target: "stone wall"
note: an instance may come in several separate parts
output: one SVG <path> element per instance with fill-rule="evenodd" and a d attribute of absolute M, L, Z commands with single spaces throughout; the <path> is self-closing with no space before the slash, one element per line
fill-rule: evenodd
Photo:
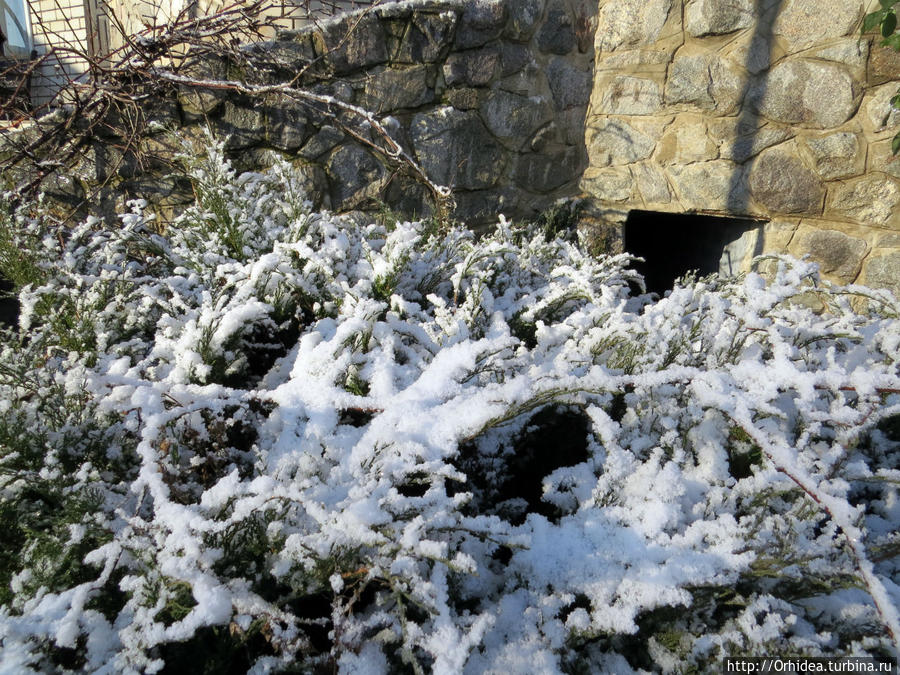
<path fill-rule="evenodd" d="M 859 281 L 900 290 L 900 161 L 891 154 L 891 141 L 900 118 L 888 102 L 898 89 L 900 57 L 860 31 L 862 17 L 879 3 L 857 0 L 651 0 L 600 0 L 595 47 L 595 76 L 585 132 L 589 163 L 581 184 L 612 224 L 633 209 L 750 217 L 766 223 L 732 245 L 746 268 L 753 253 L 782 252 L 811 255 L 828 277 L 844 282 Z"/>
<path fill-rule="evenodd" d="M 313 28 L 279 34 L 274 40 L 246 47 L 260 58 L 279 59 L 278 78 L 286 81 L 314 62 L 300 84 L 312 90 L 373 111 L 405 149 L 414 155 L 435 182 L 452 187 L 457 207 L 452 216 L 472 224 L 496 222 L 499 212 L 513 218 L 532 217 L 562 196 L 575 194 L 587 160 L 582 131 L 591 88 L 594 0 L 419 0 L 385 5 Z M 168 110 L 154 113 L 160 121 L 176 127 L 173 136 L 202 138 L 202 130 L 208 125 L 243 169 L 269 164 L 276 154 L 285 156 L 306 172 L 311 195 L 318 204 L 340 211 L 388 207 L 410 216 L 429 214 L 430 205 L 426 190 L 341 131 L 320 111 L 275 98 L 263 102 L 211 91 L 201 94 L 182 92 Z M 149 190 L 159 203 L 176 200 L 184 187 L 158 180 L 149 185 L 145 174 L 128 176 L 129 162 L 111 157 L 101 168 L 119 171 L 109 194 L 146 196 Z M 197 65 L 197 74 L 214 78 L 239 77 L 231 64 L 207 61 Z"/>

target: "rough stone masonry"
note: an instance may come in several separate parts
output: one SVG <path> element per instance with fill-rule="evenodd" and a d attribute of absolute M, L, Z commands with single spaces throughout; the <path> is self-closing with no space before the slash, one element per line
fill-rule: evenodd
<path fill-rule="evenodd" d="M 598 202 L 609 221 L 622 220 L 630 209 L 677 213 L 694 212 L 759 219 L 764 224 L 735 245 L 746 269 L 754 251 L 810 255 L 827 278 L 900 290 L 900 161 L 890 150 L 900 117 L 888 103 L 899 87 L 900 55 L 879 45 L 880 38 L 860 34 L 862 17 L 879 3 L 856 0 L 814 0 L 600 0 L 595 48 L 594 80 L 585 134 L 589 163 L 581 187 Z"/>

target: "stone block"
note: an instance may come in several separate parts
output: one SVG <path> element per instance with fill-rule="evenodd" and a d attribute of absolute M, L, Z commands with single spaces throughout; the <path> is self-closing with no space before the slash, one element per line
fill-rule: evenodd
<path fill-rule="evenodd" d="M 900 111 L 892 107 L 890 103 L 891 98 L 898 93 L 898 83 L 890 83 L 868 90 L 866 93 L 861 107 L 864 113 L 862 118 L 872 132 L 877 134 L 889 130 L 894 130 L 900 123 Z"/>
<path fill-rule="evenodd" d="M 589 102 L 591 94 L 591 86 L 592 78 L 590 70 L 579 70 L 566 59 L 557 57 L 552 59 L 546 69 L 546 77 L 553 97 L 554 105 L 557 110 L 565 110 L 573 107 L 584 106 Z"/>
<path fill-rule="evenodd" d="M 654 138 L 641 132 L 637 129 L 624 121 L 614 119 L 602 118 L 590 125 L 586 135 L 587 147 L 590 165 L 594 167 L 615 166 L 632 163 L 649 158 L 656 147 L 656 142 Z"/>
<path fill-rule="evenodd" d="M 644 162 L 632 166 L 632 174 L 637 184 L 638 191 L 642 200 L 645 205 L 656 204 L 667 204 L 671 202 L 672 194 L 665 176 L 658 166 L 653 163 Z"/>
<path fill-rule="evenodd" d="M 823 0 L 787 0 L 776 19 L 773 32 L 787 45 L 790 54 L 834 38 L 844 37 L 853 34 L 863 13 L 863 3 L 858 0 L 849 0 L 827 3 L 827 19 L 823 14 Z"/>
<path fill-rule="evenodd" d="M 634 181 L 630 171 L 626 170 L 609 168 L 600 169 L 590 168 L 585 171 L 581 183 L 582 190 L 601 202 L 623 202 L 631 200 L 634 192 Z"/>
<path fill-rule="evenodd" d="M 687 164 L 695 162 L 712 160 L 718 158 L 718 146 L 709 138 L 706 125 L 702 118 L 692 117 L 688 119 L 677 119 L 666 131 L 659 143 L 655 158 L 662 165 L 676 164 Z"/>
<path fill-rule="evenodd" d="M 888 139 L 869 144 L 866 170 L 869 172 L 880 172 L 888 174 L 896 178 L 900 178 L 900 156 L 894 154 L 892 148 L 892 139 Z"/>
<path fill-rule="evenodd" d="M 749 174 L 749 187 L 751 196 L 771 214 L 790 214 L 799 213 L 812 215 L 821 213 L 825 189 L 820 180 L 791 149 L 783 146 L 778 146 L 762 152 L 754 163 Z"/>
<path fill-rule="evenodd" d="M 299 155 L 306 160 L 314 160 L 337 146 L 344 138 L 344 134 L 336 128 L 331 126 L 323 126 L 300 150 Z"/>
<path fill-rule="evenodd" d="M 858 275 L 864 258 L 868 250 L 868 246 L 865 240 L 851 236 L 836 230 L 814 228 L 802 223 L 789 250 L 795 255 L 808 255 L 811 260 L 819 264 L 821 273 L 839 280 L 845 283 L 854 281 Z"/>
<path fill-rule="evenodd" d="M 734 114 L 738 109 L 743 95 L 746 77 L 737 66 L 720 57 L 714 52 L 689 44 L 678 51 L 670 68 L 669 76 L 665 89 L 665 99 L 667 104 L 684 106 L 722 116 Z"/>
<path fill-rule="evenodd" d="M 869 226 L 885 226 L 900 203 L 900 188 L 896 180 L 884 174 L 875 173 L 837 184 L 829 188 L 828 211 Z"/>
<path fill-rule="evenodd" d="M 541 52 L 559 55 L 566 55 L 576 48 L 576 38 L 572 16 L 563 0 L 551 0 L 547 12 L 546 19 L 537 34 L 537 46 Z"/>
<path fill-rule="evenodd" d="M 262 110 L 247 102 L 243 105 L 238 105 L 230 101 L 225 101 L 222 117 L 215 125 L 224 140 L 224 146 L 226 150 L 234 150 L 243 149 L 261 144 L 265 138 L 265 117 Z"/>
<path fill-rule="evenodd" d="M 420 11 L 414 11 L 411 16 L 409 24 L 403 35 L 397 50 L 392 60 L 398 63 L 432 63 L 438 61 L 445 55 L 452 45 L 458 21 L 458 14 L 453 11 L 432 12 Z"/>
<path fill-rule="evenodd" d="M 771 123 L 762 122 L 758 123 L 744 124 L 732 118 L 711 120 L 708 125 L 710 136 L 718 144 L 720 156 L 742 164 L 766 149 L 789 139 L 794 135 L 794 130 L 789 127 L 781 127 Z"/>
<path fill-rule="evenodd" d="M 529 153 L 520 155 L 516 162 L 513 172 L 514 184 L 527 190 L 534 192 L 545 193 L 550 192 L 577 178 L 579 171 L 579 156 L 576 148 L 568 147 L 552 153 Z"/>
<path fill-rule="evenodd" d="M 863 282 L 870 287 L 889 289 L 895 297 L 900 298 L 900 251 L 887 251 L 874 254 L 867 259 L 863 274 Z"/>
<path fill-rule="evenodd" d="M 505 78 L 521 71 L 534 61 L 534 57 L 529 47 L 525 45 L 507 43 L 506 41 L 500 44 L 500 59 L 501 77 Z"/>
<path fill-rule="evenodd" d="M 525 42 L 532 37 L 544 12 L 545 0 L 517 0 L 509 3 L 509 17 L 504 36 L 512 40 Z"/>
<path fill-rule="evenodd" d="M 461 110 L 474 110 L 480 108 L 480 93 L 478 89 L 468 88 L 455 88 L 446 90 L 444 95 L 446 102 L 455 108 Z"/>
<path fill-rule="evenodd" d="M 434 111 L 415 115 L 412 121 L 410 132 L 417 157 L 429 176 L 438 183 L 452 187 L 477 190 L 491 187 L 497 183 L 503 174 L 508 160 L 506 152 L 485 127 L 477 113 L 473 111 L 462 112 L 451 107 L 443 107 Z"/>
<path fill-rule="evenodd" d="M 418 107 L 432 101 L 434 97 L 433 89 L 429 87 L 429 67 L 425 65 L 417 65 L 405 68 L 381 68 L 367 72 L 361 103 L 368 110 L 380 113 Z"/>
<path fill-rule="evenodd" d="M 721 35 L 731 33 L 752 26 L 755 21 L 756 12 L 752 0 L 689 0 L 685 8 L 685 27 L 688 34 L 694 37 L 702 37 L 710 35 Z"/>
<path fill-rule="evenodd" d="M 488 129 L 498 138 L 520 145 L 533 136 L 538 129 L 552 119 L 553 115 L 551 107 L 547 101 L 539 96 L 527 97 L 501 90 L 493 90 L 486 95 L 482 108 L 483 117 Z"/>
<path fill-rule="evenodd" d="M 386 173 L 384 168 L 375 157 L 357 145 L 348 145 L 342 146 L 331 154 L 325 164 L 331 184 L 331 193 L 332 207 L 339 210 L 355 209 L 370 200 L 377 199 Z"/>
<path fill-rule="evenodd" d="M 740 193 L 743 189 L 743 167 L 726 160 L 714 160 L 686 165 L 672 165 L 667 171 L 683 209 L 732 211 L 736 203 L 740 205 L 747 203 Z"/>
<path fill-rule="evenodd" d="M 597 111 L 602 114 L 633 115 L 650 115 L 659 111 L 662 105 L 662 90 L 658 83 L 649 79 L 625 75 L 620 75 L 613 78 L 611 82 L 599 86 L 603 93 Z"/>
<path fill-rule="evenodd" d="M 468 2 L 463 5 L 463 12 L 458 25 L 455 36 L 455 49 L 467 49 L 480 46 L 499 37 L 505 26 L 508 18 L 507 3 L 503 0 L 482 0 L 478 2 Z"/>
<path fill-rule="evenodd" d="M 857 134 L 849 132 L 840 132 L 821 136 L 800 136 L 800 147 L 804 150 L 812 168 L 822 179 L 827 180 L 850 177 L 861 174 L 864 170 L 864 159 L 863 147 Z"/>
<path fill-rule="evenodd" d="M 198 121 L 215 113 L 226 97 L 222 91 L 184 86 L 179 86 L 177 95 L 177 99 L 183 113 L 186 122 Z M 202 80 L 220 80 L 226 76 L 227 64 L 223 58 L 211 57 L 193 59 L 186 64 L 183 74 L 187 77 Z"/>
<path fill-rule="evenodd" d="M 843 64 L 854 70 L 861 71 L 865 68 L 869 54 L 869 43 L 865 40 L 860 40 L 857 35 L 839 40 L 813 53 L 816 58 L 828 60 Z"/>
<path fill-rule="evenodd" d="M 338 74 L 344 74 L 366 67 L 383 63 L 388 61 L 387 36 L 380 21 L 374 15 L 365 15 L 361 17 L 348 16 L 336 22 L 326 24 L 325 29 L 313 33 L 313 41 L 316 53 Z"/>
<path fill-rule="evenodd" d="M 484 48 L 450 54 L 446 60 L 443 69 L 444 79 L 448 86 L 485 86 L 494 78 L 500 64 L 500 51 L 495 45 Z"/>
<path fill-rule="evenodd" d="M 266 135 L 266 140 L 269 145 L 280 150 L 293 151 L 299 148 L 308 137 L 307 120 L 296 103 L 280 100 L 265 107 Z"/>
<path fill-rule="evenodd" d="M 837 127 L 851 118 L 858 109 L 861 92 L 861 87 L 844 66 L 836 63 L 795 58 L 780 63 L 752 87 L 749 96 L 751 102 L 760 113 L 769 119 L 786 124 L 799 125 L 822 129 Z"/>
<path fill-rule="evenodd" d="M 600 28 L 595 38 L 595 48 L 599 51 L 614 51 L 623 47 L 628 48 L 655 43 L 660 34 L 672 9 L 673 0 L 611 0 L 600 9 L 597 23 Z"/>

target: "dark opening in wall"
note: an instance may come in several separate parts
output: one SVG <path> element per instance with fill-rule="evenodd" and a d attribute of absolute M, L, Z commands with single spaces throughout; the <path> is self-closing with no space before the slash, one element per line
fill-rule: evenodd
<path fill-rule="evenodd" d="M 0 277 L 0 325 L 4 325 L 12 327 L 16 326 L 18 322 L 19 306 L 18 299 L 13 295 L 14 285 L 8 280 Z"/>
<path fill-rule="evenodd" d="M 635 268 L 644 276 L 648 292 L 656 292 L 661 296 L 672 287 L 676 279 L 693 270 L 702 276 L 717 272 L 736 275 L 745 253 L 759 254 L 762 249 L 762 223 L 753 220 L 693 214 L 678 214 L 633 210 L 629 214 L 625 224 L 624 247 L 628 253 L 644 258 L 645 262 L 635 264 Z M 755 232 L 755 236 L 743 236 Z M 755 250 L 748 251 L 748 246 Z"/>

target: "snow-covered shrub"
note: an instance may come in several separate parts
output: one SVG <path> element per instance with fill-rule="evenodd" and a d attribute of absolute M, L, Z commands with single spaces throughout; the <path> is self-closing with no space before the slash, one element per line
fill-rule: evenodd
<path fill-rule="evenodd" d="M 11 216 L 0 243 L 30 264 L 20 286 L 20 328 L 5 333 L 0 362 L 0 584 L 0 659 L 6 672 L 219 672 L 336 669 L 342 672 L 609 672 L 718 669 L 723 655 L 892 655 L 898 637 L 900 330 L 898 303 L 888 293 L 818 284 L 814 265 L 785 259 L 768 261 L 772 275 L 686 281 L 660 302 L 629 294 L 637 280 L 624 257 L 591 258 L 574 245 L 501 220 L 494 234 L 477 241 L 468 230 L 411 222 L 383 228 L 308 209 L 289 169 L 237 176 L 216 153 L 195 172 L 198 200 L 161 236 L 137 203 L 114 232 L 91 220 L 63 235 L 40 217 Z"/>

